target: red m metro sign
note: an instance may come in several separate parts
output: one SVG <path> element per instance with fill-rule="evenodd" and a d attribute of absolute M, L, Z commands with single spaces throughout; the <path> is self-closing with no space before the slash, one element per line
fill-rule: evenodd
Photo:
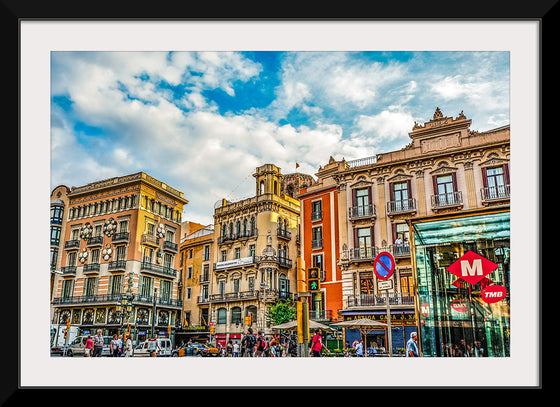
<path fill-rule="evenodd" d="M 467 282 L 474 285 L 483 279 L 487 275 L 496 269 L 498 265 L 487 259 L 471 251 L 470 250 L 447 268 L 447 271 L 453 274 Z"/>

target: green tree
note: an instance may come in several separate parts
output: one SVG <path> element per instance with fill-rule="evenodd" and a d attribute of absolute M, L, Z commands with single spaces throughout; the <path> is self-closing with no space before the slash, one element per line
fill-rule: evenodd
<path fill-rule="evenodd" d="M 273 325 L 277 325 L 294 320 L 297 316 L 296 304 L 290 299 L 283 301 L 279 301 L 274 304 L 269 306 L 265 314 L 267 319 L 273 322 Z"/>

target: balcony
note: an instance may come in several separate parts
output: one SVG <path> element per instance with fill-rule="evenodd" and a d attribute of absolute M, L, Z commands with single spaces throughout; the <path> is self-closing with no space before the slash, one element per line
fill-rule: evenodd
<path fill-rule="evenodd" d="M 119 301 L 122 297 L 122 293 L 114 293 L 116 294 L 100 295 L 88 295 L 80 296 L 58 297 L 54 298 L 52 302 L 53 305 L 72 304 L 81 304 L 104 303 L 110 303 Z"/>
<path fill-rule="evenodd" d="M 390 246 L 390 251 L 392 254 L 395 259 L 402 258 L 410 257 L 410 247 L 408 243 L 407 241 L 407 243 L 399 244 L 395 244 Z"/>
<path fill-rule="evenodd" d="M 76 274 L 77 267 L 75 266 L 64 266 L 66 267 L 61 267 L 61 272 L 63 276 L 75 276 Z"/>
<path fill-rule="evenodd" d="M 318 321 L 332 321 L 332 310 L 309 310 L 309 319 L 312 319 Z"/>
<path fill-rule="evenodd" d="M 129 241 L 129 232 L 119 232 L 112 235 L 112 242 L 114 243 L 127 242 Z"/>
<path fill-rule="evenodd" d="M 126 270 L 126 265 L 127 261 L 125 260 L 118 260 L 114 261 L 110 261 L 108 264 L 108 271 L 113 272 L 125 272 Z"/>
<path fill-rule="evenodd" d="M 78 239 L 74 239 L 76 240 L 69 240 L 65 242 L 64 249 L 66 250 L 79 249 L 80 245 L 80 240 Z"/>
<path fill-rule="evenodd" d="M 284 257 L 278 257 L 279 266 L 289 268 L 291 268 L 293 263 L 291 259 Z"/>
<path fill-rule="evenodd" d="M 85 264 L 83 267 L 83 273 L 89 275 L 94 274 L 98 274 L 100 270 L 100 264 L 98 263 L 92 263 L 88 264 Z"/>
<path fill-rule="evenodd" d="M 254 230 L 242 231 L 239 233 L 228 235 L 226 235 L 218 237 L 218 244 L 221 244 L 232 243 L 235 241 L 240 240 L 247 239 L 258 236 L 258 230 L 255 228 Z"/>
<path fill-rule="evenodd" d="M 373 261 L 377 255 L 378 249 L 374 246 L 363 246 L 365 247 L 353 248 L 349 249 L 348 254 L 349 260 L 354 262 L 369 261 Z"/>
<path fill-rule="evenodd" d="M 143 245 L 147 245 L 155 247 L 158 247 L 159 243 L 159 238 L 158 238 L 154 235 L 153 235 L 145 233 L 142 236 L 142 243 Z"/>
<path fill-rule="evenodd" d="M 277 237 L 288 241 L 291 240 L 291 232 L 288 231 L 283 229 L 277 229 Z"/>
<path fill-rule="evenodd" d="M 349 218 L 351 221 L 363 219 L 375 219 L 376 215 L 375 204 L 368 204 L 370 205 L 358 206 L 354 206 L 349 208 Z"/>
<path fill-rule="evenodd" d="M 318 221 L 322 220 L 322 210 L 316 210 L 311 212 L 311 222 Z"/>
<path fill-rule="evenodd" d="M 392 216 L 403 214 L 416 213 L 416 202 L 415 198 L 406 199 L 387 202 L 387 215 Z"/>
<path fill-rule="evenodd" d="M 163 250 L 175 253 L 179 252 L 178 251 L 178 244 L 174 242 L 165 240 L 163 243 Z"/>
<path fill-rule="evenodd" d="M 431 198 L 431 205 L 433 210 L 453 208 L 461 207 L 463 206 L 462 191 L 454 191 L 454 192 L 432 195 Z"/>
<path fill-rule="evenodd" d="M 481 188 L 482 203 L 487 205 L 491 203 L 497 202 L 508 201 L 510 200 L 510 185 L 509 184 L 505 185 L 501 185 L 497 187 L 487 187 Z"/>
<path fill-rule="evenodd" d="M 177 270 L 170 267 L 166 266 L 159 265 L 143 261 L 141 264 L 141 271 L 147 273 L 152 274 L 159 277 L 172 278 L 176 278 L 177 274 Z"/>
<path fill-rule="evenodd" d="M 323 245 L 323 240 L 322 238 L 318 238 L 316 239 L 312 239 L 312 250 L 322 249 Z"/>
<path fill-rule="evenodd" d="M 360 294 L 356 295 L 352 295 L 347 297 L 348 301 L 348 307 L 370 307 L 381 306 L 386 307 L 386 298 L 385 294 Z M 398 293 L 396 294 L 389 294 L 389 304 L 393 306 L 414 306 L 414 297 L 411 295 Z"/>
<path fill-rule="evenodd" d="M 90 238 L 87 242 L 87 247 L 99 247 L 103 245 L 103 236 L 101 235 L 99 236 L 94 236 Z"/>

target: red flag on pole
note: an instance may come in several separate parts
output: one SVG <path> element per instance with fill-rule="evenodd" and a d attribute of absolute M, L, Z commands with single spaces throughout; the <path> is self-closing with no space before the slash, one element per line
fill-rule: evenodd
<path fill-rule="evenodd" d="M 300 166 L 298 165 L 300 164 L 296 163 L 296 169 Z"/>

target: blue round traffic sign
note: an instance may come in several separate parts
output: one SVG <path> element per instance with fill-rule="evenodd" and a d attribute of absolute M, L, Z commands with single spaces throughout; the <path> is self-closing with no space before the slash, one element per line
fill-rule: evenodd
<path fill-rule="evenodd" d="M 373 264 L 373 270 L 377 277 L 382 280 L 386 280 L 390 278 L 394 271 L 395 265 L 395 261 L 392 255 L 388 252 L 380 252 L 376 257 Z"/>

